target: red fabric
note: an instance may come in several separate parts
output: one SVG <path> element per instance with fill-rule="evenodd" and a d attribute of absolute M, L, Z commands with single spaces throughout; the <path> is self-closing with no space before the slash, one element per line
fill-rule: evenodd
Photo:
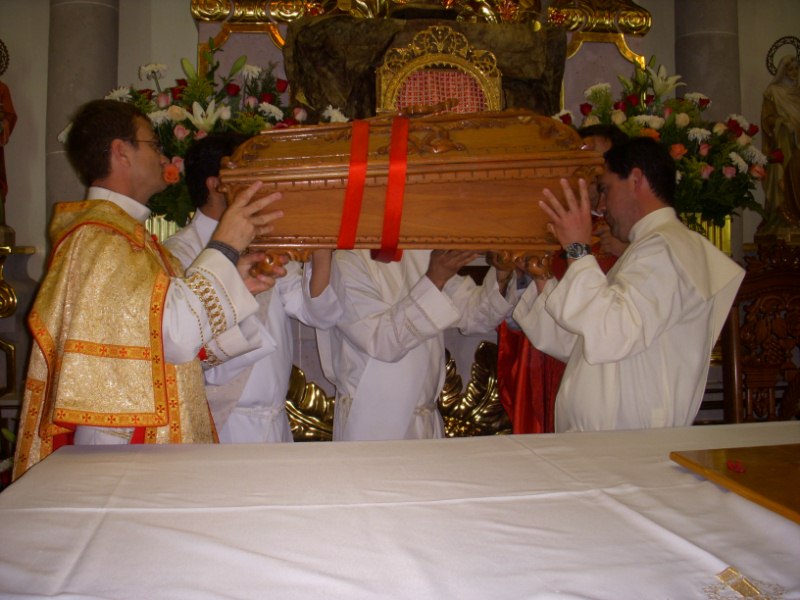
<path fill-rule="evenodd" d="M 394 117 L 392 124 L 389 160 L 389 167 L 381 244 L 380 250 L 372 253 L 372 258 L 377 261 L 388 262 L 401 260 L 402 252 L 398 248 L 406 180 L 407 164 L 407 152 L 409 128 L 409 119 L 405 117 Z"/>
<path fill-rule="evenodd" d="M 566 364 L 540 351 L 533 346 L 522 331 L 511 329 L 504 321 L 498 329 L 498 356 L 497 373 L 499 398 L 509 416 L 514 434 L 529 433 L 549 433 L 554 431 L 555 400 Z M 567 266 L 564 254 L 560 253 L 553 257 L 551 269 L 556 278 L 561 279 L 566 271 Z M 605 254 L 599 254 L 599 245 L 592 249 L 603 271 L 607 273 L 616 261 L 617 257 Z"/>
<path fill-rule="evenodd" d="M 144 444 L 145 440 L 146 427 L 135 427 L 129 444 Z"/>
<path fill-rule="evenodd" d="M 367 165 L 369 134 L 369 122 L 364 120 L 353 121 L 352 128 L 349 173 L 337 245 L 338 249 L 350 249 L 354 247 L 364 192 Z"/>
<path fill-rule="evenodd" d="M 453 68 L 425 68 L 412 73 L 403 83 L 402 87 L 397 96 L 397 110 L 415 105 L 432 106 L 453 99 L 459 100 L 451 112 L 464 113 L 479 112 L 487 109 L 485 96 L 477 80 L 466 72 Z"/>
<path fill-rule="evenodd" d="M 52 438 L 52 451 L 55 452 L 59 448 L 63 446 L 74 445 L 74 431 L 69 432 L 55 435 Z"/>

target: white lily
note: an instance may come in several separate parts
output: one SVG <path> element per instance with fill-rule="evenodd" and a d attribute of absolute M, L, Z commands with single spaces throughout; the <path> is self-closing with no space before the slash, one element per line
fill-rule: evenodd
<path fill-rule="evenodd" d="M 662 64 L 656 72 L 648 66 L 647 69 L 650 74 L 652 79 L 653 91 L 657 98 L 660 98 L 667 94 L 679 86 L 686 85 L 684 82 L 679 82 L 682 76 L 678 75 L 668 76 L 666 68 Z"/>
<path fill-rule="evenodd" d="M 202 108 L 199 103 L 195 101 L 192 106 L 192 113 L 187 113 L 187 117 L 198 130 L 208 133 L 212 131 L 218 119 L 229 120 L 231 116 L 230 107 L 224 105 L 216 106 L 215 100 L 212 100 L 206 109 Z"/>

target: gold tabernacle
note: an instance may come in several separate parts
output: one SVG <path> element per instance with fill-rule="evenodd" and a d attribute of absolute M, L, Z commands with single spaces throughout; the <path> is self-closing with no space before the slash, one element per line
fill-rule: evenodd
<path fill-rule="evenodd" d="M 465 114 L 445 113 L 409 117 L 405 186 L 397 245 L 400 249 L 469 249 L 492 251 L 495 262 L 525 259 L 558 249 L 558 244 L 546 228 L 547 217 L 538 204 L 545 186 L 561 197 L 560 178 L 568 178 L 574 187 L 580 177 L 590 180 L 600 173 L 603 161 L 599 153 L 580 149 L 581 141 L 575 130 L 552 118 L 521 110 Z M 256 180 L 264 182 L 263 193 L 282 192 L 284 198 L 272 206 L 285 212 L 270 237 L 256 239 L 252 247 L 276 256 L 283 253 L 302 260 L 315 248 L 337 248 L 350 169 L 352 123 L 334 123 L 270 130 L 248 140 L 223 164 L 220 177 L 229 199 Z M 393 115 L 370 118 L 365 183 L 353 248 L 381 248 L 390 159 Z"/>

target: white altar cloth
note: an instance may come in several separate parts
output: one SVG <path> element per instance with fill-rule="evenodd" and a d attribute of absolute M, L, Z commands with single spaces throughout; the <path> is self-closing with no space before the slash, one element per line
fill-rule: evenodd
<path fill-rule="evenodd" d="M 741 598 L 715 576 L 728 567 L 737 569 L 771 598 L 800 599 L 800 526 L 682 468 L 668 459 L 671 450 L 800 443 L 800 422 L 618 432 L 584 433 L 416 441 L 222 446 L 126 446 L 61 448 L 0 495 L 0 598 L 243 598 L 570 599 L 645 599 Z"/>

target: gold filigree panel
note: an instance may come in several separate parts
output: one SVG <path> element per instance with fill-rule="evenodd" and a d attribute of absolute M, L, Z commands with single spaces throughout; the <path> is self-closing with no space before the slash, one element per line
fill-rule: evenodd
<path fill-rule="evenodd" d="M 388 49 L 384 57 L 384 62 L 377 70 L 377 84 L 378 112 L 391 112 L 396 110 L 397 98 L 407 78 L 413 73 L 426 68 L 437 67 L 457 69 L 473 77 L 484 94 L 487 110 L 495 111 L 502 109 L 502 93 L 501 74 L 497 66 L 496 56 L 490 51 L 474 48 L 464 35 L 446 26 L 434 26 L 417 33 L 408 46 Z"/>

